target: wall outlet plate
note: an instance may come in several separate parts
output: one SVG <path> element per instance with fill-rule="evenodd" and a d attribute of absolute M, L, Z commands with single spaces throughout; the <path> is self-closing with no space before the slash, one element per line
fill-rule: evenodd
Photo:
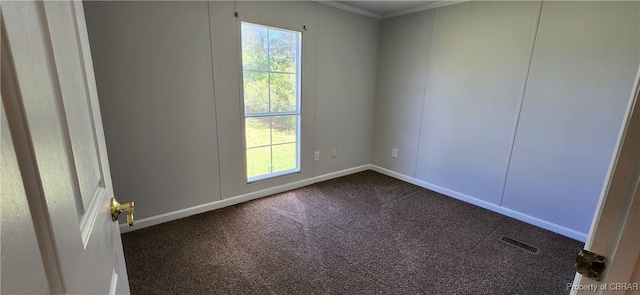
<path fill-rule="evenodd" d="M 398 150 L 394 148 L 393 150 L 392 148 L 392 155 L 390 155 L 394 158 L 397 158 L 397 154 Z"/>
<path fill-rule="evenodd" d="M 314 161 L 319 161 L 320 159 L 320 153 L 319 151 L 315 151 L 314 156 Z"/>

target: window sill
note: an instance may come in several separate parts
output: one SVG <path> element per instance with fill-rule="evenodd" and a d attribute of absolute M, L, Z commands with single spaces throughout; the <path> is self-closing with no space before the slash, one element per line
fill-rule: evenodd
<path fill-rule="evenodd" d="M 294 174 L 298 174 L 301 173 L 300 168 L 295 168 L 297 169 L 293 169 L 281 171 L 274 173 L 267 174 L 259 176 L 248 178 L 246 184 L 251 184 L 264 181 L 267 180 L 271 180 L 276 178 L 280 178 L 286 176 Z"/>

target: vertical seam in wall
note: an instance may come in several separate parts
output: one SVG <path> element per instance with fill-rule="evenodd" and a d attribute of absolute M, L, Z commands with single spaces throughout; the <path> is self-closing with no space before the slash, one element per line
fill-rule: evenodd
<path fill-rule="evenodd" d="M 425 67 L 425 85 L 423 90 L 422 105 L 420 117 L 420 121 L 418 139 L 415 162 L 416 163 L 413 175 L 414 178 L 417 178 L 418 161 L 420 152 L 420 148 L 422 132 L 422 128 L 424 119 L 424 114 L 426 102 L 427 87 L 428 81 L 428 71 L 430 59 L 431 50 L 431 46 L 434 28 L 436 9 L 432 9 L 430 26 L 428 42 L 427 49 L 428 53 L 427 54 L 427 61 Z"/>
<path fill-rule="evenodd" d="M 213 97 L 213 101 L 215 118 L 216 144 L 218 165 L 218 181 L 219 199 L 222 200 L 222 182 L 221 175 L 222 173 L 220 169 L 221 168 L 220 157 L 219 137 L 218 126 L 218 109 L 216 103 L 215 86 L 215 82 L 214 61 L 213 46 L 214 46 L 212 37 L 213 33 L 211 22 L 211 2 L 207 0 L 207 10 L 209 26 L 210 48 L 211 59 L 212 81 Z"/>
<path fill-rule="evenodd" d="M 375 63 L 375 75 L 373 85 L 373 93 L 372 112 L 369 117 L 370 117 L 371 127 L 369 144 L 370 148 L 368 160 L 368 164 L 373 164 L 376 152 L 376 129 L 377 124 L 375 124 L 377 104 L 378 87 L 378 75 L 380 67 L 380 58 L 381 46 L 383 19 L 376 19 L 377 25 L 376 48 Z"/>
<path fill-rule="evenodd" d="M 501 197 L 499 205 L 501 206 L 503 205 L 507 182 L 508 177 L 515 144 L 516 136 L 521 114 L 525 96 L 534 52 L 542 10 L 544 1 L 540 1 L 540 9 L 536 21 L 534 28 L 528 65 L 526 73 L 522 90 L 522 95 L 518 105 L 518 110 L 516 115 L 514 127 L 513 128 L 508 160 L 507 163 L 505 172 Z"/>
<path fill-rule="evenodd" d="M 317 84 L 318 71 L 317 70 L 317 58 L 318 52 L 317 48 L 318 40 L 318 12 L 318 3 L 314 1 L 315 7 L 315 17 L 316 37 L 314 41 L 314 78 L 313 109 L 313 117 L 312 140 L 312 150 L 314 157 L 312 161 L 311 169 L 311 173 L 312 177 L 315 177 L 317 173 L 316 165 L 320 160 L 316 162 L 315 160 L 316 142 L 316 137 L 317 115 L 317 102 L 318 98 L 317 93 L 318 89 Z"/>

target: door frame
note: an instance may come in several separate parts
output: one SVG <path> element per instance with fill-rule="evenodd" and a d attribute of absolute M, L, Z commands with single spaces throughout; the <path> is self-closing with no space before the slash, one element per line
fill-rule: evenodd
<path fill-rule="evenodd" d="M 640 222 L 640 107 L 638 103 L 640 98 L 640 67 L 631 92 L 631 96 L 619 135 L 615 151 L 610 164 L 609 170 L 584 248 L 590 251 L 607 257 L 606 267 L 599 282 L 576 273 L 573 283 L 570 287 L 572 294 L 599 294 L 620 291 L 631 291 L 624 288 L 619 284 L 634 283 L 640 283 L 640 277 L 633 278 L 633 273 L 640 273 L 640 233 L 636 227 Z"/>

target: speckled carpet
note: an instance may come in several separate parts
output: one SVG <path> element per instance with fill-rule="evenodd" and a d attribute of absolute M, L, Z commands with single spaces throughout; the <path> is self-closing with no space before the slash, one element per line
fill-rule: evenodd
<path fill-rule="evenodd" d="M 133 294 L 537 294 L 568 294 L 567 284 L 572 282 L 574 275 L 574 259 L 583 243 L 372 171 L 365 171 L 264 198 L 124 234 L 123 241 L 131 289 Z M 534 254 L 499 240 L 504 235 L 538 248 L 538 252 Z"/>

